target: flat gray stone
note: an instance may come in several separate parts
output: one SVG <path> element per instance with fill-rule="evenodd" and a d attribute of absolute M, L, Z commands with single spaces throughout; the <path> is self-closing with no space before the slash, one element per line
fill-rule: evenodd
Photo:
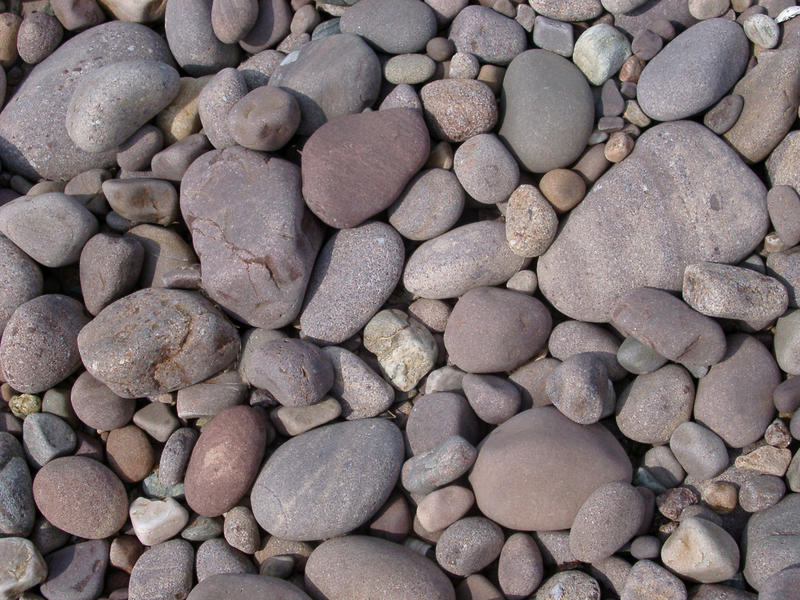
<path fill-rule="evenodd" d="M 548 251 L 538 259 L 537 274 L 542 294 L 561 312 L 575 319 L 599 322 L 608 321 L 614 306 L 627 291 L 639 286 L 650 286 L 667 290 L 681 290 L 684 267 L 701 260 L 733 264 L 746 257 L 761 241 L 767 230 L 766 191 L 760 180 L 722 140 L 701 125 L 690 122 L 675 122 L 651 127 L 637 140 L 635 149 L 625 160 L 611 168 L 595 185 L 580 205 L 572 211 Z"/>

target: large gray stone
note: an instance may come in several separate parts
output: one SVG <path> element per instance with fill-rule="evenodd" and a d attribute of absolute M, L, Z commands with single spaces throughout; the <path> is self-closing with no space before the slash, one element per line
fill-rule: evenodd
<path fill-rule="evenodd" d="M 195 384 L 215 374 L 233 362 L 241 347 L 236 329 L 208 300 L 198 294 L 182 290 L 146 288 L 116 301 L 101 311 L 78 335 L 78 347 L 84 364 L 89 372 L 121 397 L 135 398 L 173 391 Z"/>
<path fill-rule="evenodd" d="M 239 47 L 235 44 L 224 44 L 214 34 L 211 21 L 212 0 L 171 0 L 167 5 L 164 22 L 166 36 L 169 48 L 179 65 L 190 75 L 194 77 L 216 73 L 222 68 L 237 66 L 239 57 Z"/>
<path fill-rule="evenodd" d="M 377 56 L 360 37 L 348 34 L 335 34 L 306 44 L 298 51 L 290 53 L 275 70 L 269 80 L 269 86 L 279 86 L 294 95 L 300 105 L 302 117 L 298 132 L 302 135 L 308 135 L 332 118 L 360 112 L 376 100 L 380 89 L 381 67 Z"/>
<path fill-rule="evenodd" d="M 766 190 L 759 179 L 724 142 L 702 125 L 684 121 L 658 125 L 646 131 L 637 141 L 635 149 L 625 160 L 611 168 L 595 185 L 580 205 L 571 212 L 551 247 L 538 261 L 537 272 L 542 293 L 560 311 L 575 319 L 590 321 L 609 321 L 613 307 L 626 292 L 641 285 L 677 291 L 681 289 L 685 266 L 703 260 L 733 264 L 746 257 L 762 240 L 769 224 L 766 206 Z"/>
<path fill-rule="evenodd" d="M 115 162 L 115 150 L 99 153 L 90 153 L 80 150 L 72 141 L 67 133 L 65 115 L 73 92 L 85 76 L 104 66 L 127 60 L 154 60 L 173 64 L 171 54 L 163 38 L 151 29 L 137 23 L 114 21 L 90 29 L 68 40 L 32 71 L 0 114 L 0 149 L 5 167 L 34 180 L 40 179 L 67 180 L 87 169 L 112 166 Z"/>
<path fill-rule="evenodd" d="M 363 419 L 325 426 L 292 438 L 279 447 L 266 462 L 253 487 L 250 499 L 254 515 L 260 526 L 274 536 L 295 541 L 321 540 L 342 535 L 355 529 L 371 518 L 385 502 L 397 482 L 404 455 L 404 445 L 400 430 L 389 421 L 378 419 Z"/>
<path fill-rule="evenodd" d="M 800 494 L 790 494 L 773 506 L 753 515 L 748 522 L 742 537 L 742 543 L 744 558 L 744 575 L 748 583 L 758 591 L 771 575 L 800 562 Z"/>
<path fill-rule="evenodd" d="M 578 68 L 568 60 L 549 51 L 536 49 L 524 52 L 516 56 L 508 67 L 503 82 L 500 108 L 502 117 L 498 135 L 508 146 L 523 167 L 532 172 L 543 173 L 552 169 L 567 166 L 577 159 L 584 149 L 592 130 L 594 119 L 594 103 L 588 82 Z"/>
<path fill-rule="evenodd" d="M 637 100 L 643 111 L 652 118 L 663 121 L 681 119 L 691 116 L 712 106 L 736 83 L 746 67 L 749 56 L 749 43 L 740 26 L 733 20 L 718 18 L 706 20 L 691 27 L 672 41 L 648 63 L 642 72 L 637 85 Z"/>
<path fill-rule="evenodd" d="M 339 23 L 341 33 L 359 35 L 383 52 L 394 54 L 414 53 L 423 50 L 428 40 L 435 36 L 437 30 L 435 14 L 429 6 L 420 0 L 361 0 L 344 12 Z"/>
<path fill-rule="evenodd" d="M 499 426 L 484 440 L 470 477 L 477 504 L 482 513 L 504 527 L 526 531 L 546 531 L 570 528 L 583 502 L 600 486 L 613 481 L 630 481 L 632 468 L 626 453 L 609 431 L 599 424 L 584 426 L 570 420 L 552 407 L 539 407 L 522 412 Z"/>
<path fill-rule="evenodd" d="M 269 329 L 283 327 L 292 321 L 299 312 L 322 237 L 321 227 L 306 208 L 301 195 L 300 169 L 288 161 L 236 146 L 206 153 L 193 163 L 184 176 L 181 186 L 181 210 L 192 236 L 192 242 L 201 262 L 202 286 L 209 296 L 237 319 L 250 325 Z"/>

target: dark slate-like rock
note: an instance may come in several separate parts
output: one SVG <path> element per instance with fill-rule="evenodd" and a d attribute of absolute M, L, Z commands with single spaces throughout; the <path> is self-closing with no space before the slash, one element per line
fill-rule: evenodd
<path fill-rule="evenodd" d="M 289 324 L 299 312 L 322 237 L 320 226 L 305 207 L 301 193 L 300 169 L 285 160 L 238 147 L 208 152 L 192 163 L 182 179 L 180 197 L 181 211 L 192 235 L 192 243 L 201 261 L 202 285 L 209 296 L 237 319 L 255 327 L 278 328 Z"/>
<path fill-rule="evenodd" d="M 588 82 L 579 69 L 568 60 L 549 51 L 536 49 L 518 54 L 508 67 L 503 82 L 500 110 L 502 115 L 498 135 L 506 144 L 523 167 L 532 172 L 543 173 L 552 169 L 566 166 L 575 161 L 584 150 L 594 123 L 594 102 Z"/>
<path fill-rule="evenodd" d="M 360 112 L 376 100 L 380 89 L 381 67 L 377 56 L 360 37 L 348 34 L 336 34 L 307 43 L 299 50 L 287 56 L 275 70 L 269 80 L 269 86 L 279 86 L 294 95 L 300 105 L 302 117 L 298 132 L 302 135 L 308 135 L 332 118 Z"/>
<path fill-rule="evenodd" d="M 302 157 L 302 194 L 310 209 L 326 224 L 341 229 L 354 227 L 387 208 L 397 199 L 409 181 L 427 160 L 429 152 L 429 136 L 423 119 L 419 111 L 401 108 L 345 116 L 329 121 L 315 132 L 304 145 Z"/>
<path fill-rule="evenodd" d="M 114 21 L 94 27 L 71 38 L 32 71 L 0 114 L 0 149 L 5 167 L 34 180 L 41 178 L 56 180 L 67 180 L 87 169 L 112 166 L 115 162 L 115 149 L 101 153 L 88 153 L 78 149 L 67 134 L 65 115 L 73 92 L 84 76 L 103 66 L 127 60 L 155 60 L 172 64 L 172 57 L 165 41 L 153 30 L 137 23 Z"/>
<path fill-rule="evenodd" d="M 118 395 L 124 397 L 135 398 L 177 390 L 202 381 L 226 367 L 236 358 L 240 347 L 239 337 L 234 327 L 208 300 L 197 294 L 181 290 L 146 288 L 123 298 L 108 306 L 79 333 L 78 342 L 81 357 L 88 371 Z"/>
<path fill-rule="evenodd" d="M 630 461 L 625 452 L 609 431 L 599 424 L 584 426 L 573 422 L 552 407 L 540 407 L 522 412 L 499 426 L 484 440 L 469 479 L 475 494 L 477 504 L 482 513 L 502 526 L 523 531 L 546 531 L 570 528 L 580 507 L 593 491 L 605 483 L 622 480 L 629 481 L 632 473 Z"/>
<path fill-rule="evenodd" d="M 292 438 L 279 447 L 267 461 L 253 486 L 250 499 L 254 515 L 260 526 L 271 534 L 285 539 L 301 541 L 326 539 L 350 532 L 369 520 L 385 502 L 398 479 L 404 455 L 402 435 L 396 426 L 386 420 L 364 419 L 324 426 Z"/>
<path fill-rule="evenodd" d="M 678 36 L 650 61 L 642 72 L 637 85 L 637 100 L 643 111 L 653 119 L 664 121 L 686 118 L 713 106 L 738 80 L 744 71 L 749 57 L 749 43 L 740 26 L 732 20 L 719 18 L 706 20 L 693 26 Z"/>
<path fill-rule="evenodd" d="M 637 140 L 635 149 L 625 160 L 611 168 L 595 185 L 580 205 L 571 212 L 551 247 L 538 261 L 537 273 L 542 294 L 560 311 L 575 319 L 598 322 L 609 320 L 611 311 L 622 295 L 635 287 L 648 286 L 670 290 L 681 290 L 684 267 L 700 260 L 734 263 L 746 257 L 761 241 L 767 230 L 766 190 L 760 180 L 722 140 L 698 123 L 680 121 L 662 124 L 649 129 Z"/>

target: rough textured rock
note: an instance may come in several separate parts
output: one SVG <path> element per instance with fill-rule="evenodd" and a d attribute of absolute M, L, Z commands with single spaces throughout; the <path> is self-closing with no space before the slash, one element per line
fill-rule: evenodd
<path fill-rule="evenodd" d="M 324 426 L 292 438 L 279 447 L 268 459 L 253 486 L 250 499 L 254 515 L 261 526 L 271 534 L 286 539 L 303 541 L 324 539 L 348 533 L 369 520 L 385 502 L 398 479 L 404 454 L 402 436 L 396 426 L 385 420 L 364 419 Z"/>
<path fill-rule="evenodd" d="M 369 222 L 355 228 L 338 231 L 331 236 L 320 252 L 309 283 L 300 319 L 301 336 L 321 344 L 335 344 L 343 342 L 359 331 L 372 317 L 388 298 L 396 286 L 402 273 L 405 253 L 401 236 L 390 226 L 380 222 Z"/>
<path fill-rule="evenodd" d="M 67 134 L 65 116 L 72 93 L 85 76 L 104 66 L 127 60 L 154 60 L 172 64 L 172 59 L 166 43 L 157 33 L 140 24 L 124 22 L 110 22 L 90 29 L 71 38 L 35 68 L 0 114 L 0 149 L 5 167 L 34 180 L 40 177 L 55 180 L 66 180 L 91 168 L 112 166 L 115 161 L 115 152 L 88 153 L 78 149 Z"/>
<path fill-rule="evenodd" d="M 192 235 L 192 242 L 201 262 L 202 286 L 209 296 L 237 319 L 255 327 L 278 328 L 289 324 L 299 312 L 322 237 L 320 226 L 305 207 L 301 193 L 300 169 L 287 161 L 238 147 L 213 151 L 197 159 L 186 172 L 181 184 L 181 210 Z"/>
<path fill-rule="evenodd" d="M 607 321 L 614 306 L 623 294 L 634 287 L 649 286 L 670 290 L 681 290 L 684 267 L 697 261 L 736 262 L 746 257 L 761 240 L 768 226 L 764 186 L 729 147 L 701 125 L 689 121 L 662 124 L 649 129 L 637 140 L 635 149 L 628 158 L 608 171 L 594 186 L 582 203 L 571 212 L 551 247 L 538 261 L 537 274 L 542 292 L 558 310 L 578 320 Z"/>
<path fill-rule="evenodd" d="M 610 433 L 601 425 L 582 426 L 572 422 L 552 407 L 541 407 L 524 411 L 498 427 L 483 442 L 470 478 L 480 512 L 505 527 L 526 531 L 547 531 L 569 528 L 582 504 L 598 486 L 611 481 L 630 480 L 632 468 L 625 453 Z"/>
<path fill-rule="evenodd" d="M 504 282 L 527 264 L 528 260 L 513 253 L 506 240 L 504 222 L 485 220 L 457 227 L 420 245 L 408 259 L 403 276 L 403 283 L 406 289 L 416 295 L 431 299 L 440 299 L 460 296 L 474 287 L 496 285 Z"/>
<path fill-rule="evenodd" d="M 309 558 L 305 570 L 306 587 L 314 597 L 335 600 L 368 600 L 380 594 L 387 600 L 455 600 L 455 593 L 451 582 L 435 563 L 406 547 L 373 537 L 357 536 L 348 536 L 327 541 L 316 548 Z"/>
<path fill-rule="evenodd" d="M 209 301 L 196 294 L 181 290 L 147 288 L 125 297 L 108 306 L 83 329 L 78 337 L 78 347 L 84 364 L 92 375 L 104 383 L 119 396 L 134 398 L 177 390 L 202 381 L 229 365 L 238 354 L 240 343 L 235 328 Z"/>
<path fill-rule="evenodd" d="M 111 536 L 122 528 L 128 516 L 128 503 L 124 486 L 117 476 L 101 463 L 86 457 L 72 456 L 53 459 L 38 471 L 33 481 L 33 493 L 37 508 L 46 519 L 56 527 L 73 535 L 88 539 L 101 539 Z"/>
<path fill-rule="evenodd" d="M 409 181 L 427 160 L 429 152 L 429 135 L 419 111 L 401 108 L 344 116 L 330 121 L 315 131 L 303 147 L 302 164 L 302 186 L 303 196 L 309 208 L 326 224 L 341 229 L 354 227 L 387 208 L 397 199 Z"/>
<path fill-rule="evenodd" d="M 58 294 L 47 294 L 33 299 L 21 305 L 14 311 L 5 328 L 0 345 L 0 362 L 4 379 L 17 391 L 27 393 L 40 393 L 60 382 L 79 368 L 81 361 L 76 340 L 80 331 L 88 321 L 81 303 L 72 298 Z"/>
<path fill-rule="evenodd" d="M 719 18 L 706 20 L 693 26 L 678 36 L 650 61 L 642 72 L 637 85 L 637 101 L 644 112 L 651 118 L 663 121 L 687 118 L 712 106 L 734 85 L 745 70 L 749 54 L 749 43 L 740 26 L 733 21 Z"/>
<path fill-rule="evenodd" d="M 132 570 L 128 590 L 128 600 L 154 600 L 158 598 L 186 598 L 192 588 L 194 571 L 195 553 L 193 547 L 188 541 L 181 539 L 174 539 L 154 546 L 145 551 L 136 562 Z"/>
<path fill-rule="evenodd" d="M 541 173 L 571 164 L 584 150 L 593 126 L 594 116 L 594 103 L 588 83 L 578 68 L 568 60 L 546 50 L 530 50 L 520 54 L 511 62 L 504 76 L 500 108 L 502 116 L 498 135 L 506 144 L 524 168 L 535 173 Z M 536 119 L 527 118 L 531 114 L 538 114 Z M 551 143 L 558 138 L 559 144 Z"/>
<path fill-rule="evenodd" d="M 43 279 L 41 271 L 36 263 L 7 237 L 0 235 L 0 336 L 9 319 L 17 307 L 41 294 L 43 285 Z"/>
<path fill-rule="evenodd" d="M 480 81 L 465 79 L 444 79 L 428 83 L 419 91 L 426 119 L 434 137 L 451 142 L 462 142 L 475 135 L 491 131 L 497 123 L 498 111 L 494 93 L 488 85 Z"/>
<path fill-rule="evenodd" d="M 263 458 L 267 435 L 263 415 L 251 407 L 237 406 L 226 409 L 216 416 L 204 429 L 193 448 L 184 479 L 187 504 L 198 514 L 209 517 L 218 516 L 231 509 L 250 488 Z"/>
<path fill-rule="evenodd" d="M 309 135 L 327 121 L 336 117 L 359 112 L 376 100 L 380 89 L 381 69 L 377 56 L 360 37 L 348 34 L 337 34 L 325 37 L 304 45 L 300 50 L 287 56 L 275 70 L 269 80 L 269 86 L 279 86 L 294 95 L 300 105 L 302 117 L 298 132 L 302 135 Z"/>
<path fill-rule="evenodd" d="M 500 371 L 510 371 L 530 359 L 543 347 L 550 332 L 552 320 L 546 308 L 539 300 L 518 292 L 499 288 L 481 287 L 466 292 L 456 304 L 448 319 L 444 335 L 444 341 L 450 361 L 463 370 L 470 373 L 488 373 Z"/>
<path fill-rule="evenodd" d="M 461 10 L 453 21 L 449 31 L 449 38 L 453 41 L 458 52 L 473 54 L 482 62 L 500 65 L 508 65 L 514 57 L 525 50 L 527 46 L 525 30 L 515 21 L 486 6 L 468 6 Z"/>

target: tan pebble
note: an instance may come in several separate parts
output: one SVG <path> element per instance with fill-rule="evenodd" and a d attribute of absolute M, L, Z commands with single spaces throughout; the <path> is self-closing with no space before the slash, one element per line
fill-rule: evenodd
<path fill-rule="evenodd" d="M 640 76 L 645 65 L 644 61 L 635 55 L 631 55 L 628 59 L 626 59 L 619 71 L 619 81 L 637 83 Z"/>
<path fill-rule="evenodd" d="M 574 166 L 573 170 L 583 177 L 584 180 L 590 183 L 594 183 L 609 167 L 611 163 L 606 159 L 603 145 L 589 147 L 586 151 Z"/>
<path fill-rule="evenodd" d="M 506 238 L 511 249 L 517 255 L 527 257 L 534 257 L 543 254 L 549 247 L 555 237 L 558 224 L 558 218 L 552 206 L 535 186 L 529 185 L 521 185 L 510 195 L 506 216 Z"/>
<path fill-rule="evenodd" d="M 449 142 L 441 141 L 432 147 L 428 160 L 424 168 L 439 168 L 449 170 L 453 168 L 454 162 L 454 152 Z"/>
<path fill-rule="evenodd" d="M 776 232 L 771 232 L 765 236 L 764 241 L 764 251 L 768 253 L 780 252 L 786 249 L 786 245 L 784 243 L 780 238 Z"/>
<path fill-rule="evenodd" d="M 630 123 L 639 127 L 647 127 L 651 122 L 650 118 L 643 112 L 638 103 L 634 99 L 626 101 L 625 109 L 623 113 L 623 118 Z"/>
<path fill-rule="evenodd" d="M 111 541 L 109 559 L 111 565 L 129 574 L 130 574 L 138 558 L 144 551 L 144 547 L 135 536 L 129 535 L 120 535 Z"/>
<path fill-rule="evenodd" d="M 549 171 L 542 176 L 539 185 L 539 189 L 558 212 L 565 212 L 570 210 L 582 200 L 586 192 L 586 184 L 578 172 L 568 169 L 559 168 Z"/>
<path fill-rule="evenodd" d="M 702 489 L 701 499 L 706 503 L 716 512 L 720 514 L 727 514 L 733 511 L 737 504 L 738 496 L 737 487 L 728 482 L 722 481 L 712 481 Z"/>
<path fill-rule="evenodd" d="M 616 131 L 609 139 L 605 146 L 604 156 L 612 163 L 617 163 L 621 161 L 630 154 L 634 146 L 634 140 L 630 135 Z"/>
<path fill-rule="evenodd" d="M 0 13 L 0 66 L 7 68 L 14 64 L 18 56 L 17 43 L 18 32 L 22 22 L 22 18 L 10 12 Z"/>
<path fill-rule="evenodd" d="M 204 86 L 212 79 L 213 75 L 196 78 L 186 77 L 181 78 L 179 91 L 173 102 L 158 114 L 155 122 L 164 135 L 165 147 L 198 131 L 202 128 L 198 110 L 199 95 Z"/>
<path fill-rule="evenodd" d="M 496 95 L 500 93 L 503 80 L 506 70 L 505 68 L 495 65 L 486 64 L 482 66 L 478 73 L 477 80 L 487 84 Z"/>
<path fill-rule="evenodd" d="M 734 463 L 736 467 L 753 471 L 763 474 L 781 477 L 785 474 L 790 462 L 792 458 L 792 452 L 786 448 L 778 448 L 767 445 L 758 448 L 754 451 L 736 458 Z"/>

